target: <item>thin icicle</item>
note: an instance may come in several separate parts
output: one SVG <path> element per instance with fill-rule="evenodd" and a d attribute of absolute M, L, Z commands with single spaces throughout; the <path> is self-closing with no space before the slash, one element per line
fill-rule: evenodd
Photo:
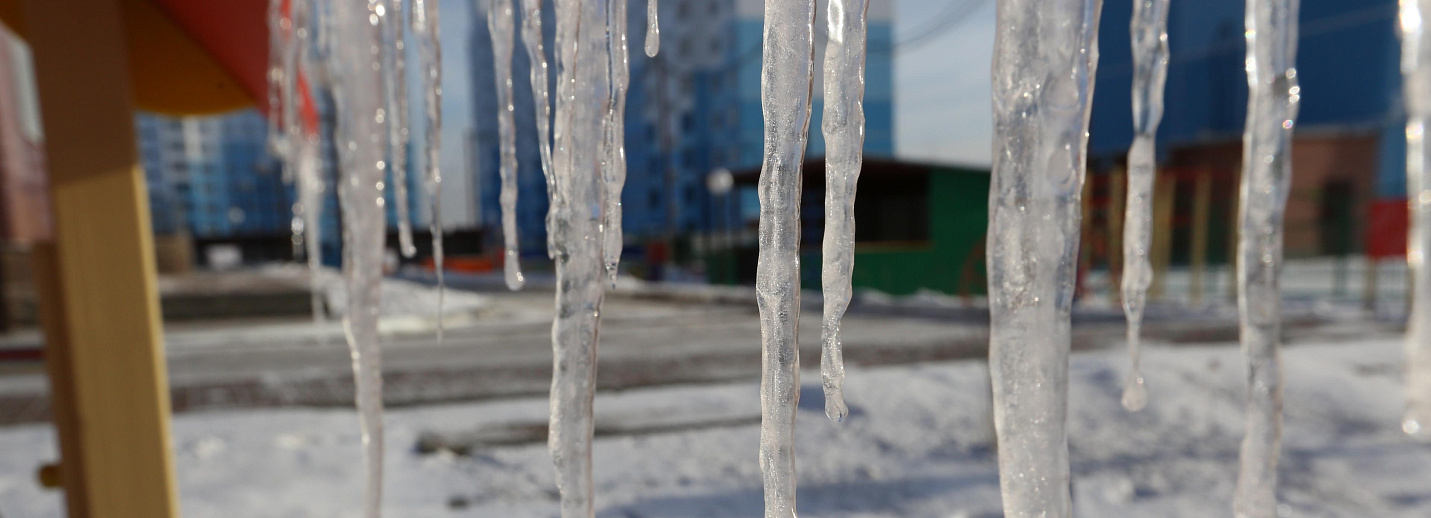
<path fill-rule="evenodd" d="M 601 172 L 602 125 L 608 110 L 610 90 L 605 0 L 556 0 L 556 68 L 559 72 L 555 111 L 552 179 L 555 189 L 550 191 L 549 238 L 557 275 L 556 314 L 553 326 L 554 365 L 550 404 L 549 448 L 554 461 L 562 518 L 590 518 L 594 516 L 591 449 L 594 429 L 593 409 L 600 310 L 604 293 L 602 218 L 603 184 Z"/>
<path fill-rule="evenodd" d="M 1080 198 L 1084 179 L 1088 121 L 1097 61 L 1097 31 L 1101 0 L 1011 0 L 998 2 L 992 90 L 995 125 L 988 248 L 991 327 L 990 361 L 1004 514 L 1011 518 L 1068 518 L 1071 514 L 1067 433 L 1069 327 L 1081 216 Z"/>
<path fill-rule="evenodd" d="M 533 94 L 542 172 L 546 180 L 549 194 L 555 192 L 552 157 L 552 135 L 551 128 L 552 110 L 549 86 L 548 64 L 545 53 L 543 39 L 541 0 L 521 0 L 523 12 L 522 39 L 531 65 L 530 82 Z M 549 254 L 553 253 L 550 232 L 548 238 Z M 547 227 L 552 225 L 551 218 L 552 214 L 549 209 Z"/>
<path fill-rule="evenodd" d="M 282 101 L 285 148 L 288 152 L 285 169 L 295 182 L 298 199 L 294 206 L 294 228 L 305 247 L 304 252 L 309 272 L 310 305 L 315 324 L 321 324 L 325 318 L 319 271 L 321 267 L 321 238 L 320 219 L 322 211 L 323 180 L 320 173 L 321 164 L 317 136 L 304 127 L 300 117 L 300 104 L 306 92 L 300 90 L 301 85 L 298 81 L 301 72 L 309 69 L 307 56 L 310 48 L 310 24 L 311 4 L 304 0 L 292 0 L 290 11 L 291 38 L 285 51 Z"/>
<path fill-rule="evenodd" d="M 1131 411 L 1139 411 L 1147 404 L 1147 394 L 1140 367 L 1141 359 L 1140 331 L 1146 302 L 1146 294 L 1152 279 L 1150 258 L 1153 185 L 1156 172 L 1155 153 L 1155 136 L 1162 116 L 1164 85 L 1169 54 L 1166 26 L 1170 0 L 1136 0 L 1130 29 L 1135 69 L 1132 96 L 1135 139 L 1128 157 L 1128 187 L 1123 244 L 1124 268 L 1122 283 L 1122 300 L 1127 323 L 1127 337 L 1131 362 L 1129 375 L 1122 398 L 1123 407 Z"/>
<path fill-rule="evenodd" d="M 376 518 L 380 515 L 383 465 L 382 388 L 378 325 L 384 252 L 385 216 L 383 190 L 385 171 L 385 133 L 382 123 L 385 100 L 382 88 L 380 47 L 382 36 L 378 21 L 379 0 L 364 2 L 332 2 L 335 36 L 334 46 L 335 70 L 339 75 L 333 83 L 341 132 L 339 144 L 343 175 L 341 194 L 346 252 L 344 267 L 348 301 L 344 325 L 353 360 L 357 403 L 366 463 L 366 497 L 362 506 L 365 518 Z"/>
<path fill-rule="evenodd" d="M 429 228 L 432 235 L 433 258 L 438 289 L 437 320 L 437 339 L 439 343 L 444 339 L 444 308 L 445 290 L 443 234 L 440 206 L 441 177 L 440 166 L 440 148 L 442 123 L 441 114 L 441 64 L 439 24 L 439 0 L 413 0 L 411 7 L 412 27 L 420 42 L 419 53 L 422 70 L 426 124 L 425 154 L 427 171 L 425 182 L 430 205 Z"/>
<path fill-rule="evenodd" d="M 645 53 L 649 57 L 654 57 L 658 54 L 660 46 L 660 33 L 658 17 L 658 0 L 647 0 L 647 29 L 644 46 Z"/>
<path fill-rule="evenodd" d="M 1424 26 L 1426 15 L 1431 13 L 1431 0 L 1402 0 L 1400 21 L 1402 44 L 1403 97 L 1408 118 L 1406 128 L 1407 150 L 1407 190 L 1412 222 L 1408 243 L 1408 263 L 1411 269 L 1412 297 L 1406 340 L 1406 355 L 1407 405 L 1402 426 L 1404 433 L 1423 439 L 1431 439 L 1431 326 L 1431 273 L 1426 268 L 1425 254 L 1431 247 L 1431 163 L 1431 144 L 1424 135 L 1431 118 L 1431 34 Z"/>
<path fill-rule="evenodd" d="M 516 217 L 516 206 L 518 195 L 516 143 L 513 96 L 512 59 L 514 41 L 514 16 L 512 4 L 513 0 L 490 0 L 488 12 L 488 25 L 493 49 L 498 105 L 497 117 L 499 126 L 501 187 L 499 199 L 505 248 L 504 261 L 505 282 L 508 288 L 514 291 L 522 288 L 524 280 L 520 265 L 520 249 Z"/>
<path fill-rule="evenodd" d="M 292 45 L 289 35 L 291 21 L 284 7 L 290 0 L 269 0 L 267 12 L 267 25 L 269 33 L 269 61 L 266 75 L 268 92 L 268 102 L 267 121 L 268 125 L 267 142 L 271 154 L 280 158 L 286 158 L 285 147 L 285 134 L 282 127 L 282 101 L 285 89 L 284 77 L 287 51 Z M 282 175 L 284 182 L 292 182 L 292 177 L 288 167 L 284 167 Z"/>
<path fill-rule="evenodd" d="M 627 3 L 623 0 L 609 0 L 607 4 L 608 42 L 608 72 L 610 79 L 610 95 L 607 114 L 603 123 L 602 164 L 601 170 L 604 183 L 603 234 L 604 267 L 609 285 L 614 288 L 624 244 L 623 240 L 621 195 L 626 176 L 626 159 L 624 145 L 625 130 L 624 125 L 626 94 L 629 81 L 629 53 L 627 41 Z"/>
<path fill-rule="evenodd" d="M 1233 513 L 1239 518 L 1271 518 L 1277 516 L 1275 490 L 1281 442 L 1282 404 L 1282 377 L 1280 361 L 1281 301 L 1279 283 L 1282 262 L 1284 213 L 1291 179 L 1291 140 L 1300 94 L 1295 68 L 1298 0 L 1258 0 L 1246 2 L 1246 70 L 1250 89 L 1245 129 L 1238 246 L 1239 301 L 1242 348 L 1247 357 L 1248 384 L 1246 418 Z"/>
<path fill-rule="evenodd" d="M 405 257 L 413 257 L 417 251 L 413 241 L 408 186 L 408 145 L 410 141 L 408 121 L 408 107 L 404 13 L 404 0 L 390 0 L 387 4 L 381 22 L 383 27 L 384 85 L 386 93 L 386 121 L 390 146 L 390 157 L 389 168 L 392 172 L 393 194 L 397 219 L 400 253 Z"/>
<path fill-rule="evenodd" d="M 812 97 L 814 0 L 765 0 L 761 86 L 764 123 L 764 155 L 758 189 L 760 208 L 756 286 L 762 341 L 760 465 L 764 476 L 765 518 L 793 518 L 796 514 L 796 477 L 794 443 L 796 409 L 800 395 L 798 333 L 800 306 L 799 278 L 800 210 L 803 159 L 807 142 Z"/>
<path fill-rule="evenodd" d="M 843 421 L 848 411 L 843 396 L 844 371 L 841 348 L 840 321 L 852 298 L 851 277 L 853 271 L 855 230 L 854 207 L 858 178 L 861 171 L 864 130 L 863 96 L 867 30 L 866 19 L 868 4 L 867 0 L 830 0 L 828 10 L 828 39 L 824 67 L 824 105 L 822 128 L 826 144 L 825 230 L 823 241 L 822 289 L 824 295 L 821 368 L 827 418 L 837 422 Z"/>

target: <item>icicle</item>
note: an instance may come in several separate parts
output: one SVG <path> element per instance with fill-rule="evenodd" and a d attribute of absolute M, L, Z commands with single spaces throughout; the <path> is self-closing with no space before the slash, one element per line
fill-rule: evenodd
<path fill-rule="evenodd" d="M 1140 331 L 1146 300 L 1146 294 L 1152 279 L 1152 273 L 1149 255 L 1151 241 L 1152 197 L 1156 169 L 1154 140 L 1162 116 L 1164 84 L 1169 53 L 1166 28 L 1169 0 L 1136 0 L 1130 29 L 1135 63 L 1134 84 L 1132 93 L 1134 126 L 1136 136 L 1128 157 L 1128 188 L 1123 245 L 1124 267 L 1122 282 L 1122 300 L 1127 322 L 1127 337 L 1131 360 L 1130 371 L 1122 399 L 1123 406 L 1130 411 L 1139 411 L 1147 404 L 1147 394 L 1140 368 L 1141 358 Z"/>
<path fill-rule="evenodd" d="M 1239 302 L 1242 346 L 1248 361 L 1248 387 L 1246 417 L 1234 506 L 1237 518 L 1276 517 L 1276 471 L 1281 443 L 1282 376 L 1280 362 L 1281 301 L 1279 284 L 1282 256 L 1284 213 L 1291 177 L 1291 139 L 1300 93 L 1294 65 L 1296 52 L 1298 0 L 1253 0 L 1246 3 L 1246 66 L 1249 88 L 1249 101 L 1245 129 L 1238 246 Z"/>
<path fill-rule="evenodd" d="M 408 121 L 408 105 L 404 16 L 403 0 L 390 0 L 386 6 L 381 21 L 383 27 L 384 85 L 386 92 L 386 121 L 391 151 L 389 167 L 392 173 L 393 193 L 397 218 L 400 253 L 405 257 L 413 257 L 417 251 L 413 241 L 408 186 L 408 145 L 410 141 Z"/>
<path fill-rule="evenodd" d="M 386 145 L 382 123 L 385 100 L 382 88 L 380 48 L 382 41 L 378 10 L 381 0 L 363 2 L 332 2 L 335 36 L 333 50 L 338 76 L 333 83 L 342 135 L 339 144 L 343 174 L 341 193 L 346 251 L 344 270 L 348 301 L 344 325 L 353 360 L 358 410 L 366 461 L 366 497 L 364 503 L 364 517 L 375 518 L 380 514 L 383 456 L 381 368 L 378 331 L 378 313 L 384 254 L 385 217 L 383 189 L 386 164 L 383 159 Z"/>
<path fill-rule="evenodd" d="M 645 52 L 648 57 L 654 57 L 658 54 L 660 46 L 660 34 L 658 18 L 658 0 L 647 0 L 647 31 L 645 39 L 644 48 Z"/>
<path fill-rule="evenodd" d="M 1012 0 L 998 2 L 992 91 L 995 126 L 988 249 L 991 326 L 990 361 L 1004 513 L 1011 518 L 1068 518 L 1071 514 L 1066 426 L 1070 313 L 1079 237 L 1089 109 L 1097 62 L 1097 31 L 1101 0 Z"/>
<path fill-rule="evenodd" d="M 756 285 L 762 340 L 762 414 L 760 462 L 764 477 L 765 514 L 766 518 L 791 518 L 795 517 L 796 478 L 793 436 L 799 393 L 798 321 L 800 310 L 799 266 L 801 178 L 811 108 L 812 82 L 814 0 L 766 0 L 761 84 L 764 125 L 764 155 L 758 189 L 760 207 L 759 244 Z"/>
<path fill-rule="evenodd" d="M 294 206 L 296 235 L 303 243 L 309 274 L 310 303 L 315 325 L 321 324 L 324 319 L 323 295 L 319 275 L 321 265 L 320 228 L 323 182 L 320 172 L 321 162 L 316 136 L 303 127 L 299 116 L 301 99 L 306 92 L 300 91 L 299 73 L 309 69 L 306 57 L 310 48 L 310 3 L 305 0 L 292 0 L 290 11 L 291 38 L 285 51 L 282 94 L 283 126 L 285 133 L 285 148 L 288 152 L 285 170 L 295 183 L 298 199 Z"/>
<path fill-rule="evenodd" d="M 548 66 L 543 41 L 541 0 L 521 0 L 523 12 L 522 39 L 531 64 L 530 82 L 533 94 L 542 172 L 546 180 L 549 194 L 555 192 L 554 173 L 552 159 L 552 137 L 551 128 L 552 110 L 549 86 Z M 549 254 L 553 253 L 550 232 L 548 238 Z M 547 226 L 551 226 L 551 214 L 549 210 Z"/>
<path fill-rule="evenodd" d="M 288 35 L 292 23 L 285 8 L 290 0 L 269 0 L 267 15 L 267 23 L 269 34 L 269 62 L 267 70 L 268 102 L 267 122 L 268 126 L 267 141 L 270 153 L 280 158 L 285 158 L 287 154 L 284 150 L 285 140 L 282 125 L 282 100 L 285 90 L 285 74 L 287 51 L 292 45 Z M 284 167 L 282 175 L 284 182 L 292 182 L 292 177 L 288 167 Z"/>
<path fill-rule="evenodd" d="M 514 41 L 514 15 L 511 0 L 491 0 L 488 12 L 488 24 L 493 48 L 498 104 L 498 118 L 500 146 L 500 167 L 501 187 L 499 200 L 505 247 L 504 263 L 505 281 L 510 290 L 520 290 L 524 283 L 520 265 L 520 250 L 516 217 L 516 204 L 518 196 L 517 165 L 515 138 L 512 71 L 511 67 Z"/>
<path fill-rule="evenodd" d="M 1425 29 L 1425 14 L 1431 13 L 1431 0 L 1402 0 L 1400 21 L 1402 45 L 1403 96 L 1408 119 L 1406 128 L 1407 150 L 1407 193 L 1412 215 L 1412 224 L 1408 247 L 1408 262 L 1410 267 L 1413 293 L 1406 340 L 1406 355 L 1407 405 L 1402 427 L 1405 433 L 1423 439 L 1431 439 L 1431 327 L 1431 272 L 1427 272 L 1425 255 L 1431 247 L 1431 163 L 1431 154 L 1425 134 L 1427 125 L 1431 118 L 1431 34 Z"/>
<path fill-rule="evenodd" d="M 824 299 L 823 316 L 821 370 L 827 418 L 841 422 L 847 414 L 842 388 L 844 376 L 840 334 L 840 321 L 851 300 L 851 278 L 854 260 L 854 206 L 857 183 L 861 169 L 864 134 L 863 94 L 867 27 L 866 29 L 867 0 L 830 0 L 828 11 L 828 39 L 824 67 L 824 107 L 822 128 L 826 144 L 825 232 L 823 242 L 822 286 Z"/>
<path fill-rule="evenodd" d="M 626 160 L 624 146 L 625 129 L 624 124 L 626 93 L 629 80 L 629 52 L 627 42 L 627 3 L 623 0 L 609 0 L 607 17 L 609 38 L 608 69 L 611 85 L 608 110 L 603 124 L 604 140 L 602 146 L 602 175 L 604 183 L 603 234 L 604 267 L 609 285 L 614 288 L 623 247 L 622 210 L 621 195 L 626 175 Z"/>
<path fill-rule="evenodd" d="M 433 257 L 438 288 L 437 323 L 437 338 L 439 343 L 443 340 L 444 328 L 444 307 L 445 290 L 443 232 L 440 209 L 440 199 L 441 175 L 440 171 L 441 103 L 441 65 L 438 0 L 414 0 L 411 10 L 412 27 L 420 42 L 419 54 L 423 71 L 424 101 L 426 120 L 426 134 L 425 149 L 427 172 L 425 183 L 431 208 L 429 227 L 432 235 Z"/>
<path fill-rule="evenodd" d="M 605 1 L 556 0 L 556 69 L 558 73 L 554 135 L 551 202 L 548 232 L 557 277 L 556 316 L 553 327 L 554 372 L 551 394 L 549 446 L 555 465 L 563 518 L 589 518 L 594 516 L 591 449 L 594 427 L 593 413 L 599 319 L 604 290 L 602 207 L 604 186 L 601 174 L 603 121 L 609 109 L 610 87 Z"/>

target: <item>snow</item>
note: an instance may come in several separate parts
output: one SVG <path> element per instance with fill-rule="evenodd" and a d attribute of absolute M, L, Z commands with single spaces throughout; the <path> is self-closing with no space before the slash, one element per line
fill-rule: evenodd
<path fill-rule="evenodd" d="M 803 386 L 795 440 L 799 470 L 801 516 L 984 518 L 998 517 L 1000 508 L 987 373 L 981 361 L 853 369 L 845 382 L 852 415 L 840 426 L 825 420 L 818 381 Z M 1154 404 L 1138 414 L 1123 411 L 1118 400 L 1128 361 L 1116 343 L 1102 351 L 1071 355 L 1069 433 L 1075 517 L 1200 517 L 1229 515 L 1242 422 L 1243 368 L 1234 343 L 1172 348 L 1150 341 L 1144 361 Z M 1363 516 L 1385 518 L 1431 516 L 1431 451 L 1401 433 L 1401 342 L 1390 339 L 1352 343 L 1293 346 L 1286 349 L 1286 421 L 1279 499 L 1293 517 Z M 352 410 L 283 409 L 181 415 L 173 428 L 184 517 L 355 517 L 362 487 L 356 417 Z M 546 398 L 527 399 L 396 409 L 387 412 L 386 515 L 409 517 L 552 517 L 557 509 L 552 467 L 543 441 L 480 450 L 471 457 L 414 453 L 422 431 L 457 432 L 504 424 L 546 421 Z M 758 517 L 763 505 L 757 457 L 759 426 L 750 420 L 745 424 L 657 434 L 600 436 L 595 441 L 595 483 L 598 517 Z M 752 382 L 658 388 L 599 394 L 596 401 L 597 419 L 623 420 L 677 413 L 758 417 L 758 385 Z M 60 494 L 39 489 L 32 479 L 35 467 L 54 458 L 53 435 L 46 426 L 21 426 L 0 430 L 0 517 L 60 517 Z"/>

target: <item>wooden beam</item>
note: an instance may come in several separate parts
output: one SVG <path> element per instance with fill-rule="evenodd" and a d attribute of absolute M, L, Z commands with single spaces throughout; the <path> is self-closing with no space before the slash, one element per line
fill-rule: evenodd
<path fill-rule="evenodd" d="M 72 408 L 57 408 L 58 424 L 72 441 L 60 475 L 66 490 L 85 502 L 85 508 L 71 510 L 71 517 L 168 518 L 178 516 L 169 428 L 169 399 L 154 268 L 153 241 L 145 182 L 137 161 L 133 112 L 120 0 L 25 0 L 24 12 L 29 40 L 34 53 L 36 77 L 46 135 L 46 154 L 55 232 L 53 292 L 44 303 L 52 307 L 45 324 L 63 359 L 52 379 L 70 396 Z"/>

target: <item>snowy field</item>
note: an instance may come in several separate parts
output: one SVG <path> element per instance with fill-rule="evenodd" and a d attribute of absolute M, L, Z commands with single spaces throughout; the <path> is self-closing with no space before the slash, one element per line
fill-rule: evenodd
<path fill-rule="evenodd" d="M 842 426 L 824 420 L 816 373 L 806 373 L 797 437 L 802 517 L 1000 517 L 986 372 L 980 362 L 959 362 L 873 369 L 851 368 L 846 391 L 854 413 Z M 1121 351 L 1076 354 L 1072 361 L 1070 432 L 1076 517 L 1229 517 L 1238 442 L 1241 436 L 1242 364 L 1232 344 L 1170 349 L 1152 345 L 1145 362 L 1152 402 L 1144 413 L 1128 414 L 1117 403 L 1126 363 Z M 1395 340 L 1363 343 L 1297 346 L 1286 350 L 1287 414 L 1279 493 L 1284 517 L 1431 517 L 1431 446 L 1411 442 L 1400 433 L 1400 345 Z M 597 439 L 595 453 L 599 517 L 759 517 L 762 507 L 755 418 L 759 411 L 755 383 L 644 389 L 598 396 L 599 428 L 611 432 Z M 355 415 L 347 410 L 288 409 L 179 416 L 174 427 L 183 514 L 187 517 L 356 517 L 361 487 Z M 422 431 L 453 433 L 501 425 L 541 427 L 547 402 L 537 398 L 393 410 L 388 414 L 386 517 L 555 517 L 557 507 L 550 462 L 542 442 L 479 449 L 470 456 L 416 453 L 415 445 Z M 33 481 L 35 466 L 54 457 L 53 437 L 46 427 L 0 428 L 0 517 L 60 517 L 60 495 L 38 489 Z M 661 423 L 678 425 L 650 434 Z M 682 429 L 680 422 L 707 424 Z"/>

